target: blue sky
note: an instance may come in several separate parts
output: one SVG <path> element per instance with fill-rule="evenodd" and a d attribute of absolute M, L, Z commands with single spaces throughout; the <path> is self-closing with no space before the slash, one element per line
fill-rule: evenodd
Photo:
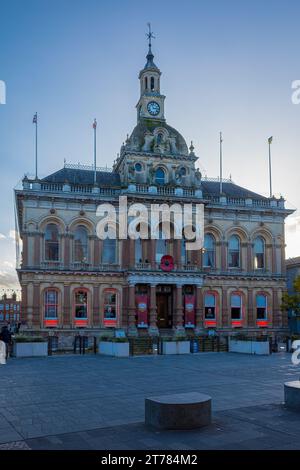
<path fill-rule="evenodd" d="M 201 168 L 210 176 L 218 176 L 218 134 L 221 129 L 224 135 L 224 176 L 231 174 L 235 182 L 263 194 L 268 194 L 267 138 L 273 134 L 273 187 L 276 194 L 283 194 L 290 208 L 300 207 L 299 175 L 300 139 L 300 105 L 291 104 L 291 82 L 300 78 L 299 55 L 300 31 L 300 2 L 296 0 L 277 1 L 191 0 L 182 1 L 132 0 L 0 0 L 0 79 L 7 83 L 7 104 L 0 106 L 0 156 L 2 175 L 0 206 L 0 285 L 10 284 L 14 278 L 14 245 L 11 231 L 14 227 L 12 189 L 25 173 L 34 171 L 34 127 L 31 120 L 36 110 L 39 115 L 39 167 L 41 176 L 61 168 L 65 157 L 70 162 L 92 162 L 93 157 L 91 124 L 94 117 L 98 119 L 98 165 L 111 165 L 127 133 L 131 133 L 136 121 L 135 105 L 139 94 L 138 73 L 145 63 L 146 45 L 146 23 L 150 20 L 156 37 L 153 48 L 156 63 L 162 71 L 161 91 L 166 95 L 166 115 L 168 123 L 177 128 L 188 142 L 193 139 Z M 300 216 L 298 212 L 289 220 L 287 234 L 287 256 L 299 256 Z"/>

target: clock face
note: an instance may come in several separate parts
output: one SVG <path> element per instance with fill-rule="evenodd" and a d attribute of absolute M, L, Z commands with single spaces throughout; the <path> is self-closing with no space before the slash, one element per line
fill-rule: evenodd
<path fill-rule="evenodd" d="M 158 103 L 154 101 L 152 101 L 148 103 L 147 108 L 148 112 L 153 116 L 154 116 L 158 115 L 160 111 L 160 107 Z"/>

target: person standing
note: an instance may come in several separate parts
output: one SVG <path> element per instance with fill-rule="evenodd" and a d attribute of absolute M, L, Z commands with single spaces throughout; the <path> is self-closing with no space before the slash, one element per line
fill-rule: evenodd
<path fill-rule="evenodd" d="M 8 325 L 6 325 L 2 327 L 1 336 L 2 341 L 5 343 L 6 351 L 5 356 L 6 360 L 8 359 L 10 344 L 11 346 L 11 334 L 7 326 Z"/>
<path fill-rule="evenodd" d="M 2 337 L 0 333 L 0 364 L 6 364 L 6 345 L 3 340 L 2 342 Z"/>

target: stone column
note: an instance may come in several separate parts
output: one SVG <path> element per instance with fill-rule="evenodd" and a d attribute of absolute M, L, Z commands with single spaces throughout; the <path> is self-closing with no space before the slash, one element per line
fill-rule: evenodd
<path fill-rule="evenodd" d="M 253 271 L 253 259 L 252 255 L 253 249 L 253 245 L 250 241 L 247 246 L 247 271 L 248 273 Z"/>
<path fill-rule="evenodd" d="M 27 289 L 27 285 L 22 284 L 22 295 L 21 304 L 20 319 L 26 322 L 27 324 L 28 320 L 27 316 L 28 314 L 28 300 Z"/>
<path fill-rule="evenodd" d="M 122 247 L 122 262 L 121 264 L 123 268 L 129 268 L 129 249 L 130 251 L 129 239 L 125 239 L 121 241 Z"/>
<path fill-rule="evenodd" d="M 143 239 L 141 239 L 142 255 L 142 259 L 143 263 L 144 263 L 146 259 L 150 259 L 148 258 L 147 245 L 147 240 Z"/>
<path fill-rule="evenodd" d="M 182 267 L 181 256 L 181 240 L 174 239 L 174 262 L 177 267 L 177 269 L 180 269 Z"/>
<path fill-rule="evenodd" d="M 183 331 L 184 333 L 184 328 L 183 324 L 184 320 L 183 316 L 184 312 L 183 306 L 182 285 L 177 285 L 176 288 L 176 323 L 175 321 L 176 332 L 182 334 Z"/>
<path fill-rule="evenodd" d="M 289 312 L 280 310 L 280 314 L 282 322 L 282 326 L 283 328 L 287 328 L 288 326 L 288 313 Z M 287 289 L 283 289 L 285 290 L 280 290 L 278 293 L 280 302 L 281 304 L 281 300 L 284 293 L 287 293 Z"/>
<path fill-rule="evenodd" d="M 221 269 L 222 271 L 226 271 L 227 269 L 227 242 L 224 242 L 223 240 L 221 247 Z"/>
<path fill-rule="evenodd" d="M 26 233 L 24 233 L 22 239 L 23 243 L 22 252 L 22 266 L 23 268 L 28 266 L 28 234 Z"/>
<path fill-rule="evenodd" d="M 100 326 L 100 314 L 99 295 L 99 285 L 93 287 L 93 312 L 92 319 L 91 323 L 92 327 L 97 328 Z"/>
<path fill-rule="evenodd" d="M 135 289 L 135 285 L 130 283 L 129 288 L 128 309 L 128 335 L 131 336 L 137 336 L 136 317 L 136 308 Z"/>
<path fill-rule="evenodd" d="M 281 247 L 281 274 L 284 276 L 286 276 L 286 271 L 285 254 L 285 245 L 284 243 Z"/>
<path fill-rule="evenodd" d="M 40 306 L 40 285 L 38 284 L 34 284 L 33 289 L 33 309 L 32 324 L 34 328 L 40 328 L 41 323 Z"/>
<path fill-rule="evenodd" d="M 101 241 L 98 237 L 94 237 L 94 247 L 93 253 L 91 259 L 91 261 L 94 267 L 95 268 L 99 267 L 99 266 L 101 263 L 102 239 Z"/>
<path fill-rule="evenodd" d="M 129 268 L 134 268 L 135 266 L 135 240 L 131 239 L 129 241 Z"/>
<path fill-rule="evenodd" d="M 202 270 L 203 258 L 203 252 L 201 248 L 200 250 L 196 250 L 196 264 L 199 270 Z"/>
<path fill-rule="evenodd" d="M 254 315 L 253 295 L 253 290 L 254 289 L 250 288 L 248 290 L 248 321 L 246 326 L 251 327 L 255 327 L 256 325 L 256 318 Z"/>
<path fill-rule="evenodd" d="M 33 295 L 34 287 L 32 282 L 29 282 L 27 285 L 26 294 L 27 292 L 27 299 L 26 297 L 27 303 L 26 301 L 27 307 L 26 316 L 27 324 L 29 328 L 32 328 L 33 324 L 33 304 L 34 300 Z"/>
<path fill-rule="evenodd" d="M 63 327 L 66 328 L 70 328 L 72 323 L 71 318 L 71 313 L 70 294 L 70 286 L 68 285 L 64 285 L 63 302 L 63 312 L 62 310 L 63 318 Z"/>
<path fill-rule="evenodd" d="M 41 237 L 39 233 L 37 232 L 34 237 L 34 266 L 39 268 L 41 260 L 40 253 L 40 243 Z"/>
<path fill-rule="evenodd" d="M 279 307 L 278 290 L 275 288 L 273 288 L 273 311 L 272 322 L 274 327 L 281 327 L 282 325 L 282 320 L 281 313 Z"/>
<path fill-rule="evenodd" d="M 69 234 L 66 234 L 64 238 L 64 246 L 65 244 L 64 251 L 64 267 L 66 267 L 66 268 L 70 266 L 70 256 L 71 242 L 71 238 Z"/>
<path fill-rule="evenodd" d="M 151 268 L 154 269 L 156 268 L 156 260 L 155 262 L 156 254 L 156 241 L 155 239 L 151 239 L 150 242 L 150 260 Z M 156 304 L 156 299 L 155 301 L 155 306 Z"/>
<path fill-rule="evenodd" d="M 272 246 L 272 270 L 273 274 L 276 274 L 277 272 L 277 263 L 276 248 L 275 241 Z"/>
<path fill-rule="evenodd" d="M 123 289 L 122 301 L 122 305 L 120 305 L 121 325 L 123 327 L 127 327 L 128 325 L 128 292 L 129 288 L 128 286 L 124 286 Z"/>
<path fill-rule="evenodd" d="M 227 289 L 228 288 L 224 287 L 222 289 L 222 326 L 225 327 L 225 328 L 230 326 L 229 323 L 228 300 L 227 302 Z"/>
<path fill-rule="evenodd" d="M 156 285 L 152 284 L 150 287 L 150 319 L 149 334 L 152 336 L 157 336 L 159 333 L 157 325 L 157 313 L 156 292 Z"/>
<path fill-rule="evenodd" d="M 196 324 L 195 333 L 198 334 L 204 331 L 204 318 L 203 297 L 203 292 L 202 287 L 198 286 L 196 286 Z"/>

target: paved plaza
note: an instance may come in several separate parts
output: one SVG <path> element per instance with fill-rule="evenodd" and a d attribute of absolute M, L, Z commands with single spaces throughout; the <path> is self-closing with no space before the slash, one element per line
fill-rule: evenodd
<path fill-rule="evenodd" d="M 202 353 L 188 356 L 162 356 L 134 357 L 121 359 L 98 356 L 65 356 L 25 359 L 11 359 L 6 366 L 0 366 L 0 449 L 206 449 L 300 449 L 300 413 L 288 411 L 283 405 L 283 382 L 299 379 L 300 367 L 291 364 L 291 354 L 281 353 L 270 356 L 253 356 L 225 353 Z M 144 427 L 144 398 L 153 395 L 188 392 L 197 391 L 212 396 L 213 422 L 208 428 L 190 431 L 156 431 Z"/>

